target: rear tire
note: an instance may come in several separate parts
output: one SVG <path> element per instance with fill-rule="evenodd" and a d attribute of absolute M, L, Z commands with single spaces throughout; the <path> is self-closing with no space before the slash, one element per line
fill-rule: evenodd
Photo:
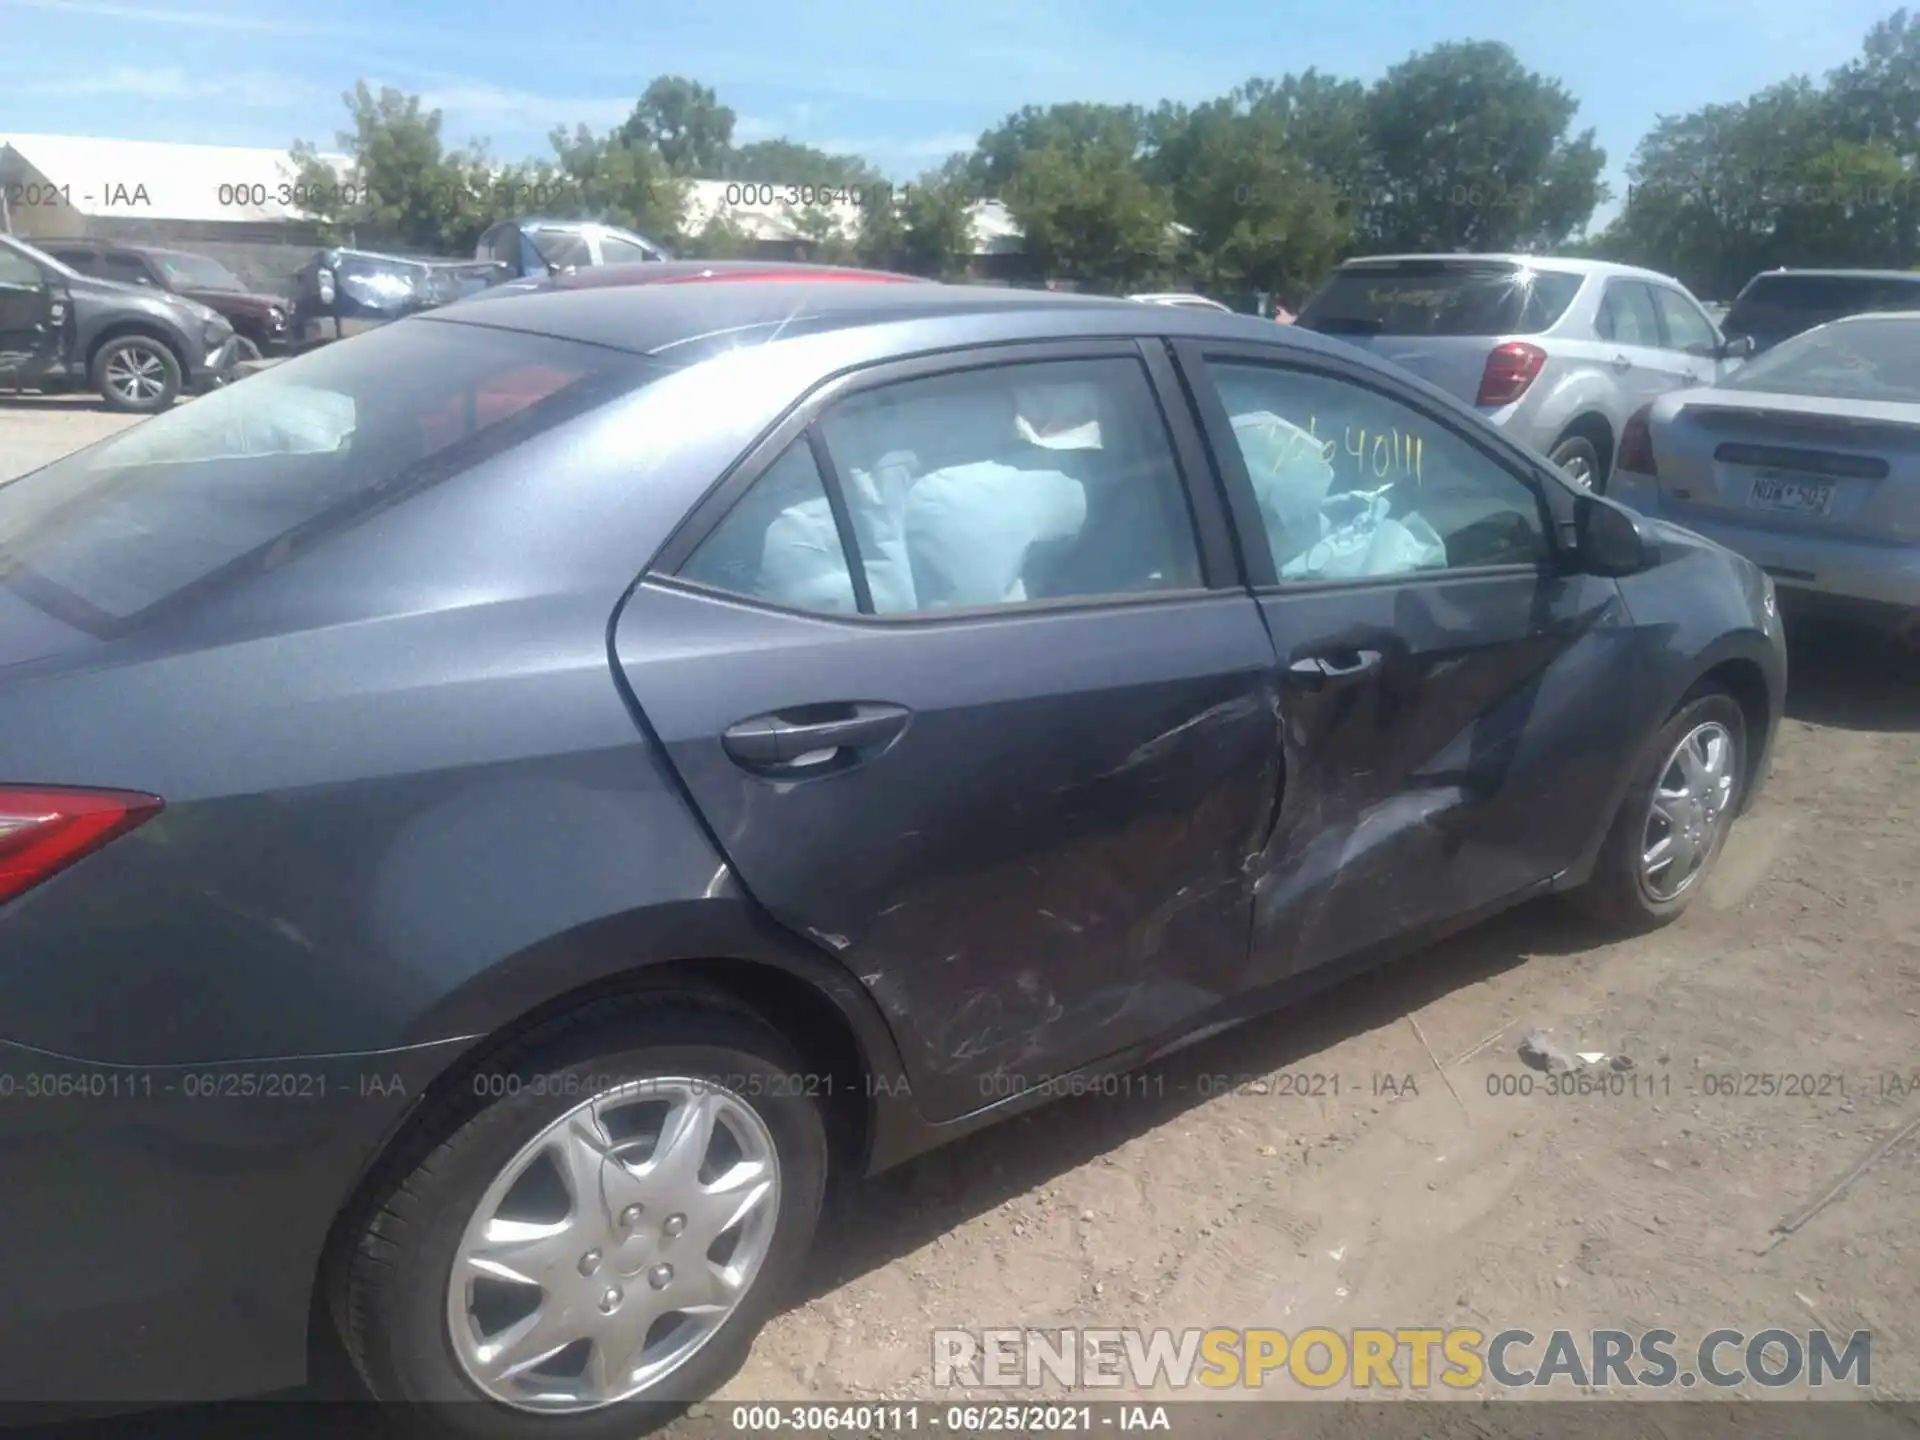
<path fill-rule="evenodd" d="M 90 372 L 93 388 L 101 395 L 109 411 L 149 414 L 168 409 L 180 392 L 182 377 L 180 363 L 165 343 L 146 335 L 130 335 L 108 340 L 95 355 Z"/>
<path fill-rule="evenodd" d="M 673 993 L 598 1002 L 548 1024 L 514 1044 L 440 1102 L 355 1228 L 333 1299 L 347 1354 L 375 1399 L 415 1407 L 436 1432 L 479 1440 L 623 1440 L 667 1421 L 683 1403 L 705 1397 L 732 1373 L 806 1259 L 822 1206 L 829 1155 L 823 1108 L 790 1046 L 763 1021 L 713 996 Z M 710 1142 L 678 1127 L 704 1115 Z M 549 1357 L 503 1378 L 502 1369 L 544 1352 Z M 632 1376 L 667 1366 L 635 1391 Z M 502 1265 L 519 1280 L 492 1279 Z"/>
<path fill-rule="evenodd" d="M 1604 493 L 1607 477 L 1601 474 L 1598 452 L 1592 441 L 1582 436 L 1573 435 L 1561 438 L 1550 453 L 1549 459 L 1576 484 L 1597 493 Z"/>
<path fill-rule="evenodd" d="M 1745 794 L 1748 744 L 1744 712 L 1732 695 L 1714 685 L 1691 692 L 1655 736 L 1614 818 L 1588 883 L 1564 895 L 1567 902 L 1609 927 L 1629 934 L 1653 929 L 1677 919 L 1694 901 L 1722 848 Z M 1716 768 L 1726 782 L 1688 786 L 1701 794 L 1700 803 L 1680 797 L 1680 782 L 1692 780 L 1682 747 L 1692 747 L 1696 757 L 1722 747 Z M 1663 838 L 1670 840 L 1666 865 L 1648 864 Z M 1686 858 L 1686 874 L 1676 870 Z M 1657 811 L 1672 817 L 1660 821 Z"/>

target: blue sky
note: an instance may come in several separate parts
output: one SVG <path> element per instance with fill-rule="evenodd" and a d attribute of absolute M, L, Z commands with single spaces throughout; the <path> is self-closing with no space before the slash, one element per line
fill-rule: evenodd
<path fill-rule="evenodd" d="M 1582 102 L 1577 124 L 1596 127 L 1617 195 L 1631 149 L 1658 116 L 1737 99 L 1795 72 L 1817 75 L 1855 55 L 1867 28 L 1894 7 L 1880 0 L 1564 0 L 1509 6 L 1462 0 L 1298 0 L 1288 5 L 1237 0 L 986 0 L 699 0 L 689 5 L 626 7 L 590 0 L 559 6 L 504 0 L 327 0 L 322 5 L 243 0 L 0 0 L 0 49 L 9 78 L 0 89 L 0 130 L 276 147 L 302 137 L 330 147 L 346 113 L 339 97 L 357 77 L 419 93 L 444 111 L 449 142 L 483 138 L 505 159 L 539 153 L 552 123 L 616 124 L 651 77 L 678 72 L 712 85 L 739 116 L 737 140 L 781 136 L 866 155 L 897 178 L 910 178 L 1021 105 L 1077 99 L 1147 103 L 1210 98 L 1244 79 L 1310 67 L 1369 81 L 1412 52 L 1448 39 L 1504 39 L 1532 69 L 1560 78 Z"/>

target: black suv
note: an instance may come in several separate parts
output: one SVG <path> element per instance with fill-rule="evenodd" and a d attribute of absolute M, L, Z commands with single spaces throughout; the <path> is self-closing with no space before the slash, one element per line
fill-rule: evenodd
<path fill-rule="evenodd" d="M 167 408 L 179 394 L 209 388 L 231 378 L 238 346 L 232 325 L 216 311 L 184 296 L 89 277 L 15 237 L 0 234 L 0 387 L 56 392 L 88 386 L 99 392 L 111 410 L 147 413 Z"/>
<path fill-rule="evenodd" d="M 1738 294 L 1721 325 L 1727 337 L 1751 336 L 1757 353 L 1816 326 L 1856 314 L 1895 311 L 1920 311 L 1920 273 L 1900 271 L 1779 269 L 1757 274 Z"/>
<path fill-rule="evenodd" d="M 107 244 L 95 241 L 46 241 L 43 251 L 84 274 L 100 279 L 186 296 L 223 314 L 240 337 L 240 358 L 247 361 L 280 354 L 287 349 L 292 303 L 281 296 L 253 290 L 221 262 L 203 255 L 164 248 Z"/>

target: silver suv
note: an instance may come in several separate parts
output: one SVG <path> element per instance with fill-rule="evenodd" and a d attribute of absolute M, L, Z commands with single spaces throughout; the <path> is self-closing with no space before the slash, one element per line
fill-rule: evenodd
<path fill-rule="evenodd" d="M 1349 341 L 1405 368 L 1475 407 L 1514 437 L 1545 454 L 1575 481 L 1604 491 L 1626 421 L 1637 409 L 1670 390 L 1717 383 L 1751 351 L 1751 341 L 1726 339 L 1695 298 L 1678 281 L 1655 272 L 1606 262 L 1521 255 L 1426 255 L 1357 258 L 1338 267 L 1297 318 L 1299 325 Z"/>

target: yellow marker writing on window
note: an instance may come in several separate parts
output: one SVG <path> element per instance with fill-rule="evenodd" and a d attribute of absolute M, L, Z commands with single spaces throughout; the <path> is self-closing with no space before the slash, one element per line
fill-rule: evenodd
<path fill-rule="evenodd" d="M 1372 433 L 1363 427 L 1345 426 L 1340 444 L 1329 438 L 1322 446 L 1322 456 L 1330 465 L 1340 450 L 1353 457 L 1356 469 L 1361 476 L 1412 478 L 1417 485 L 1422 480 L 1423 437 L 1393 428 Z M 1308 433 L 1317 440 L 1317 417 L 1309 416 Z"/>

